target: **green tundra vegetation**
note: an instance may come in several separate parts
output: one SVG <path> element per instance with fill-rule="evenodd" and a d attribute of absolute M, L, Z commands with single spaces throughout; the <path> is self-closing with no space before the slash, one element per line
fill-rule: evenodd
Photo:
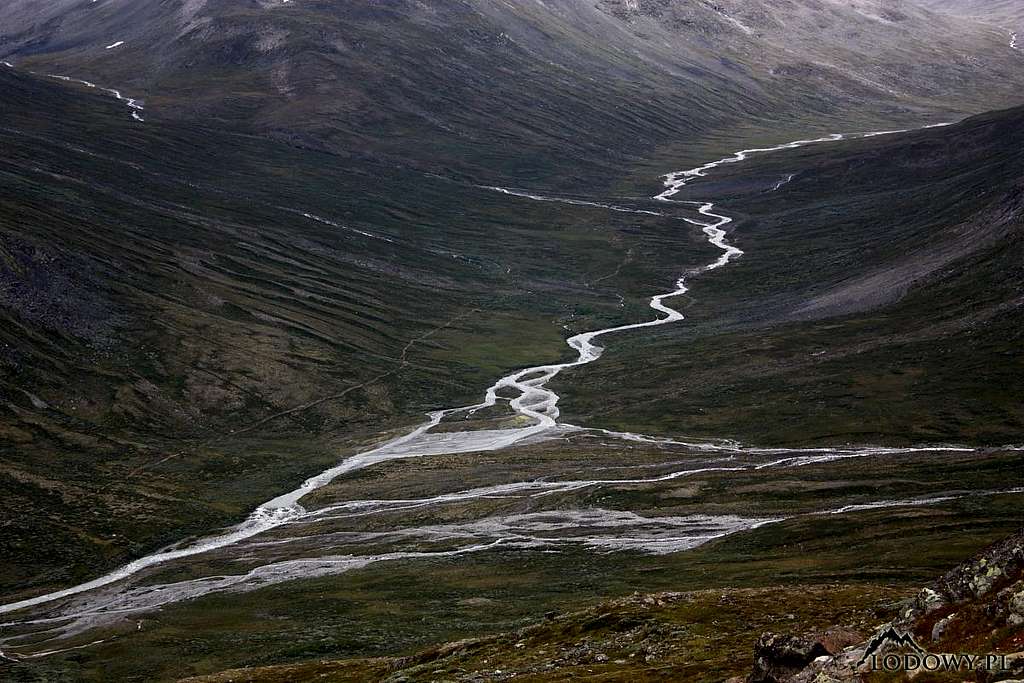
<path fill-rule="evenodd" d="M 673 199 L 715 203 L 742 258 L 689 281 L 690 292 L 669 302 L 687 317 L 677 325 L 605 337 L 599 361 L 553 380 L 564 422 L 593 428 L 766 447 L 965 446 L 975 450 L 901 453 L 759 470 L 750 451 L 728 455 L 739 469 L 668 476 L 712 456 L 684 446 L 577 432 L 504 450 L 392 461 L 343 476 L 301 501 L 311 511 L 345 500 L 413 500 L 509 482 L 667 478 L 642 484 L 599 483 L 548 495 L 476 498 L 337 521 L 332 534 L 381 534 L 358 548 L 361 553 L 446 551 L 451 539 L 393 539 L 394 532 L 585 509 L 660 518 L 707 517 L 772 521 L 685 551 L 654 555 L 572 542 L 377 562 L 341 573 L 207 595 L 107 621 L 58 641 L 54 656 L 0 662 L 0 679 L 14 681 L 131 680 L 486 680 L 506 666 L 526 680 L 615 679 L 627 661 L 634 680 L 718 680 L 749 671 L 752 642 L 765 630 L 846 622 L 867 630 L 894 614 L 897 601 L 986 544 L 1020 528 L 1024 262 L 1021 215 L 1024 72 L 1005 27 L 1016 17 L 1006 2 L 956 18 L 940 0 L 887 3 L 791 2 L 320 2 L 35 2 L 13 0 L 0 10 L 0 114 L 0 581 L 0 605 L 76 585 L 148 553 L 238 523 L 257 506 L 344 459 L 409 430 L 431 410 L 474 403 L 494 380 L 518 368 L 571 360 L 570 334 L 651 319 L 650 297 L 721 254 L 693 224 L 695 204 L 655 202 L 664 173 L 795 139 L 957 122 L 952 126 L 824 143 L 723 164 Z M 247 570 L 246 558 L 212 555 L 154 570 L 138 580 L 143 587 Z M 501 405 L 442 423 L 437 433 L 522 425 Z M 495 186 L 563 201 L 536 201 Z M 43 633 L 29 648 L 51 649 Z"/>

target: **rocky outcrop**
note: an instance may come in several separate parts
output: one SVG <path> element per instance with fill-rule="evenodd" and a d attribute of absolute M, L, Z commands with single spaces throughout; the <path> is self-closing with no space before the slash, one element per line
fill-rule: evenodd
<path fill-rule="evenodd" d="M 863 640 L 861 635 L 851 630 L 840 628 L 833 628 L 821 633 L 801 636 L 782 635 L 767 633 L 760 638 L 755 647 L 755 660 L 753 672 L 747 679 L 747 683 L 779 683 L 790 680 L 817 660 L 827 660 L 842 653 L 844 649 Z"/>
<path fill-rule="evenodd" d="M 904 614 L 903 625 L 910 626 L 923 617 L 937 610 L 969 601 L 983 599 L 1015 582 L 1019 582 L 1024 571 L 1024 530 L 990 546 L 949 572 L 931 587 L 924 588 Z"/>
<path fill-rule="evenodd" d="M 789 679 L 819 657 L 829 655 L 822 644 L 813 638 L 764 633 L 755 646 L 755 657 L 754 670 L 748 678 L 748 683 L 778 683 Z"/>
<path fill-rule="evenodd" d="M 938 653 L 1004 654 L 1005 670 L 994 674 L 991 680 L 1008 681 L 1024 675 L 1024 614 L 1024 535 L 1023 531 L 990 546 L 946 574 L 932 585 L 924 588 L 906 604 L 899 618 L 885 625 L 867 641 L 848 630 L 833 629 L 819 636 L 796 636 L 765 633 L 755 645 L 755 664 L 745 683 L 863 683 L 868 656 L 901 650 Z"/>

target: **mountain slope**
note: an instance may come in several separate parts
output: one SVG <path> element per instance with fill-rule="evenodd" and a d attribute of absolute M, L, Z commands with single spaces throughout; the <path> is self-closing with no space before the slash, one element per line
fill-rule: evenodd
<path fill-rule="evenodd" d="M 778 138 L 794 127 L 904 120 L 940 109 L 965 110 L 982 89 L 995 104 L 1017 91 L 1014 55 L 983 26 L 875 3 L 512 3 L 268 3 L 131 1 L 37 3 L 18 0 L 0 7 L 0 54 L 16 66 L 1 68 L 5 187 L 2 206 L 5 486 L 20 523 L 5 530 L 15 560 L 3 585 L 29 591 L 89 575 L 130 555 L 241 516 L 255 503 L 337 458 L 334 452 L 416 419 L 426 410 L 468 397 L 514 366 L 562 358 L 561 326 L 595 327 L 621 320 L 620 297 L 634 308 L 703 250 L 700 238 L 656 217 L 549 203 L 537 204 L 476 187 L 478 182 L 576 187 L 591 196 L 629 176 L 642 178 L 628 192 L 650 194 L 654 175 L 723 151 L 736 139 Z M 42 572 L 32 537 L 62 538 Z M 300 458 L 282 454 L 281 441 L 302 434 Z M 124 104 L 128 95 L 145 98 L 144 117 Z M 826 44 L 788 39 L 823 32 L 834 38 Z M 125 89 L 115 93 L 47 73 Z M 62 461 L 75 476 L 50 476 Z"/>
<path fill-rule="evenodd" d="M 414 421 L 436 405 L 463 400 L 513 366 L 562 355 L 558 321 L 583 305 L 596 317 L 616 312 L 618 303 L 601 301 L 585 283 L 615 268 L 629 251 L 654 254 L 673 227 L 639 215 L 609 230 L 593 230 L 596 209 L 557 214 L 473 185 L 189 124 L 136 125 L 122 103 L 86 89 L 79 90 L 1 69 L 4 156 L 0 160 L 0 282 L 4 443 L 3 488 L 18 525 L 5 526 L 5 591 L 71 581 L 128 556 L 244 515 L 252 506 L 336 459 L 338 451 Z M 32 539 L 61 538 L 44 563 Z M 519 352 L 494 344 L 514 331 L 524 348 Z M 652 272 L 638 263 L 639 288 Z"/>
<path fill-rule="evenodd" d="M 921 0 L 921 4 L 938 11 L 956 15 L 975 17 L 981 19 L 1001 23 L 1004 27 L 1016 29 L 1020 26 L 1019 22 L 1024 18 L 1024 7 L 1014 0 Z"/>
<path fill-rule="evenodd" d="M 11 0 L 0 11 L 0 186 L 0 487 L 9 521 L 0 530 L 2 604 L 82 583 L 128 561 L 244 520 L 259 505 L 423 420 L 423 413 L 480 399 L 481 390 L 516 368 L 567 361 L 569 333 L 651 320 L 650 296 L 722 254 L 693 223 L 695 206 L 652 201 L 661 174 L 718 158 L 734 149 L 845 130 L 919 126 L 1017 102 L 1024 75 L 1006 32 L 990 22 L 924 10 L 915 2 L 806 0 L 461 2 Z M 444 450 L 460 436 L 523 425 L 501 405 L 457 416 L 430 433 L 435 448 L 345 474 L 301 501 L 312 519 L 148 570 L 14 616 L 0 637 L 17 677 L 148 680 L 328 655 L 394 654 L 436 639 L 507 628 L 557 607 L 646 586 L 701 588 L 832 579 L 885 580 L 913 575 L 1018 523 L 1020 450 L 994 447 L 1019 441 L 1024 420 L 1016 390 L 1021 376 L 1021 110 L 1009 110 L 938 129 L 800 149 L 717 169 L 674 198 L 711 201 L 735 219 L 726 238 L 746 251 L 742 259 L 695 279 L 684 299 L 687 323 L 610 336 L 600 361 L 559 376 L 560 406 L 569 422 L 639 431 L 650 436 L 579 430 L 494 451 Z M 968 443 L 967 450 L 815 449 L 834 443 L 944 443 Z M 713 444 L 657 440 L 656 434 L 708 436 Z M 776 443 L 814 444 L 815 450 L 758 449 Z"/>
<path fill-rule="evenodd" d="M 797 134 L 834 120 L 909 121 L 935 111 L 971 113 L 1012 103 L 1021 84 L 1018 56 L 987 26 L 920 10 L 910 3 L 860 2 L 584 2 L 580 0 L 500 3 L 493 0 L 376 3 L 111 0 L 59 3 L 42 12 L 37 3 L 17 0 L 0 8 L 0 56 L 21 68 L 73 76 L 122 88 L 147 102 L 149 117 L 213 120 L 302 142 L 441 170 L 450 165 L 485 178 L 548 179 L 549 183 L 580 186 L 584 177 L 616 175 L 618 167 L 665 144 L 701 138 L 744 121 Z"/>
<path fill-rule="evenodd" d="M 688 196 L 721 198 L 720 206 L 742 217 L 732 227 L 731 240 L 746 253 L 727 271 L 710 274 L 694 284 L 688 325 L 663 330 L 650 340 L 621 340 L 588 377 L 564 378 L 575 420 L 635 431 L 706 435 L 727 433 L 754 442 L 875 442 L 963 441 L 1002 444 L 1018 441 L 1024 421 L 1014 387 L 1024 367 L 1020 335 L 1022 310 L 1022 192 L 1024 111 L 1016 109 L 971 119 L 955 126 L 753 157 L 740 168 L 719 167 Z M 634 389 L 601 399 L 596 388 L 616 377 L 628 377 Z M 649 396 L 640 387 L 661 385 L 659 396 Z"/>
<path fill-rule="evenodd" d="M 80 365 L 95 367 L 95 341 L 52 370 L 38 340 L 21 341 L 31 375 L 10 377 L 12 425 L 36 440 L 14 441 L 7 494 L 19 523 L 5 532 L 17 561 L 7 567 L 9 585 L 22 597 L 96 576 L 103 567 L 191 531 L 240 518 L 251 505 L 361 446 L 377 442 L 406 415 L 464 398 L 503 369 L 565 354 L 561 336 L 542 333 L 561 326 L 589 329 L 650 316 L 647 296 L 718 250 L 677 220 L 580 203 L 615 201 L 618 209 L 666 211 L 664 203 L 589 195 L 542 202 L 387 166 L 348 168 L 337 155 L 315 156 L 257 138 L 232 142 L 229 160 L 202 146 L 182 157 L 198 129 L 168 122 L 152 140 L 111 98 L 83 97 L 63 120 L 40 119 L 36 112 L 59 103 L 63 88 L 9 73 L 23 111 L 12 108 L 7 173 L 20 185 L 8 230 L 26 241 L 43 229 L 23 213 L 33 205 L 70 238 L 77 276 L 99 273 L 86 299 L 172 312 L 182 300 L 197 311 L 160 328 L 156 356 L 107 361 L 90 395 L 72 383 Z M 318 519 L 142 573 L 123 584 L 23 613 L 2 634 L 8 656 L 31 657 L 43 648 L 86 647 L 12 665 L 12 671 L 93 679 L 173 678 L 239 666 L 406 652 L 433 641 L 511 628 L 551 610 L 636 590 L 700 589 L 838 580 L 859 583 L 914 578 L 1019 525 L 1019 449 L 780 451 L 582 432 L 498 451 L 394 460 L 341 477 L 302 501 Z M 648 336 L 620 335 L 587 371 L 562 376 L 566 412 L 598 405 L 585 424 L 614 419 L 676 434 L 706 429 L 758 445 L 773 441 L 960 441 L 983 445 L 1019 433 L 1014 388 L 1020 375 L 1018 192 L 1022 111 L 1011 110 L 928 131 L 818 145 L 719 168 L 686 191 L 739 218 L 728 236 L 747 252 L 728 268 L 693 279 L 686 323 Z M 211 400 L 201 417 L 227 433 L 167 421 L 166 402 L 146 400 L 135 372 L 160 390 L 152 395 L 195 407 L 190 340 L 200 334 L 224 352 L 201 361 L 221 378 L 276 400 L 275 390 L 332 391 L 315 370 L 360 374 L 374 352 L 398 363 L 411 337 L 410 366 L 331 401 L 260 424 L 266 407 Z M 354 352 L 320 337 L 355 320 L 375 330 L 374 298 L 394 317 Z M 132 149 L 137 177 L 130 196 L 116 195 L 110 154 Z M 338 281 L 345 287 L 320 305 L 365 296 L 324 317 L 309 311 L 316 289 Z M 272 209 L 285 201 L 341 223 L 299 222 Z M 448 270 L 421 273 L 424 246 L 447 253 Z M 305 338 L 314 338 L 285 354 L 260 342 L 266 337 Z M 252 377 L 254 367 L 288 360 L 280 380 Z M 176 265 L 168 256 L 194 239 L 205 251 Z M 274 184 L 251 184 L 254 171 L 277 168 L 287 166 Z M 60 554 L 33 543 L 42 534 L 59 540 Z M 63 623 L 52 637 L 37 624 L 43 616 Z M 225 302 L 205 301 L 182 293 L 207 289 Z M 52 248 L 42 243 L 29 252 L 50 264 Z M 99 190 L 133 208 L 97 204 Z M 87 438 L 97 434 L 116 441 L 103 452 Z M 125 606 L 137 621 L 105 607 L 97 615 L 91 605 Z M 91 401 L 62 402 L 68 386 Z M 146 234 L 170 215 L 181 225 Z M 214 147 L 228 144 L 212 130 L 201 130 Z M 15 325 L 33 310 L 5 311 Z M 83 173 L 97 182 L 74 194 Z M 68 418 L 87 404 L 89 422 Z M 321 169 L 329 161 L 342 170 L 325 178 Z M 370 510 L 330 516 L 350 504 Z M 933 392 L 903 390 L 906 380 Z M 487 217 L 503 230 L 480 230 Z M 230 382 L 211 386 L 230 397 Z M 969 423 L 957 418 L 981 405 Z"/>

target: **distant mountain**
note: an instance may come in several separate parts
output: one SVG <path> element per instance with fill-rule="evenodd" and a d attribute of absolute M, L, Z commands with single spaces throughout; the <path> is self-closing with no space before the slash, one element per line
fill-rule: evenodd
<path fill-rule="evenodd" d="M 1020 28 L 1019 24 L 1013 26 L 1012 22 L 1018 22 L 1024 20 L 1024 5 L 1016 0 L 919 0 L 920 4 L 935 10 L 957 15 L 970 16 L 992 21 L 1008 22 L 1013 29 Z"/>
<path fill-rule="evenodd" d="M 55 3 L 14 0 L 0 8 L 0 56 L 21 68 L 73 76 L 120 88 L 146 100 L 150 117 L 206 121 L 270 133 L 294 142 L 441 169 L 448 165 L 481 174 L 568 179 L 565 165 L 616 176 L 614 169 L 657 148 L 758 121 L 763 128 L 805 129 L 811 119 L 911 120 L 927 111 L 970 113 L 1013 104 L 1024 77 L 1005 37 L 985 26 L 919 9 L 909 2 L 759 1 L 568 0 L 500 2 L 496 0 L 366 2 L 190 0 L 67 0 Z"/>

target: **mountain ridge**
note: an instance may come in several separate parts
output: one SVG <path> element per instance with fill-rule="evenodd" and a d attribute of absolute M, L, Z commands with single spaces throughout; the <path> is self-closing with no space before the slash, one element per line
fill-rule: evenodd
<path fill-rule="evenodd" d="M 994 108 L 1012 103 L 1019 75 L 1007 38 L 994 36 L 988 27 L 920 10 L 906 2 L 896 11 L 886 3 L 727 3 L 600 2 L 498 3 L 491 0 L 365 6 L 361 3 L 130 2 L 122 0 L 57 5 L 46 22 L 35 19 L 38 6 L 18 0 L 0 9 L 0 21 L 21 31 L 6 31 L 0 46 L 0 56 L 22 68 L 74 76 L 125 89 L 148 102 L 151 116 L 212 121 L 312 146 L 365 152 L 442 172 L 442 164 L 504 180 L 502 174 L 557 183 L 573 182 L 558 155 L 606 177 L 667 141 L 704 137 L 745 119 L 757 119 L 766 110 L 795 118 L 868 116 L 904 121 L 947 108 L 976 113 L 975 98 L 983 91 Z M 513 112 L 530 112 L 532 122 Z M 788 135 L 804 132 L 790 125 Z"/>

